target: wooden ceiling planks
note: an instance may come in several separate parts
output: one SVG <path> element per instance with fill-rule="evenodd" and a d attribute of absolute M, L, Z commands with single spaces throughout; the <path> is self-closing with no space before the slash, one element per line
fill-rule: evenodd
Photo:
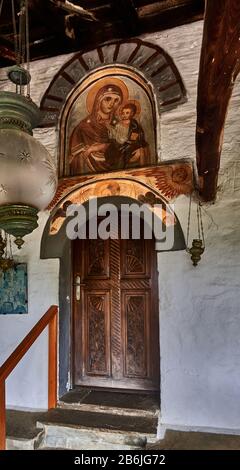
<path fill-rule="evenodd" d="M 112 10 L 116 12 L 117 17 L 121 20 L 122 29 L 122 33 L 123 33 L 125 37 L 127 34 L 128 38 L 129 36 L 137 34 L 138 24 L 138 14 L 133 0 L 111 0 L 111 2 Z"/>
<path fill-rule="evenodd" d="M 64 4 L 66 0 L 29 0 L 30 12 L 30 52 L 31 60 L 50 57 L 64 53 L 93 48 L 115 39 L 129 38 L 149 32 L 159 31 L 203 18 L 204 0 L 112 0 L 70 0 L 73 5 L 87 9 L 95 15 L 98 21 L 90 22 L 79 14 L 70 14 L 58 5 Z M 0 67 L 10 65 L 13 61 L 14 45 L 13 30 L 9 0 L 4 0 L 4 6 L 0 21 Z M 141 10 L 148 7 L 153 8 L 153 12 L 149 15 L 147 10 Z"/>
<path fill-rule="evenodd" d="M 228 107 L 236 77 L 240 70 L 240 4 L 239 0 L 219 0 L 216 2 L 212 0 L 208 0 L 206 6 L 205 18 L 200 65 L 197 106 L 197 118 L 196 139 L 197 161 L 200 184 L 200 195 L 204 201 L 214 201 L 216 196 L 218 176 L 223 139 L 224 127 Z"/>

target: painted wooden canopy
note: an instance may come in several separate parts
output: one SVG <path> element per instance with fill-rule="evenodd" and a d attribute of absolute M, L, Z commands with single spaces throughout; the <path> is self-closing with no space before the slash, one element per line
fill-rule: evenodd
<path fill-rule="evenodd" d="M 93 198 L 98 198 L 114 196 L 121 196 L 136 200 L 141 204 L 144 203 L 154 206 L 154 204 L 161 204 L 166 207 L 171 203 L 180 195 L 190 195 L 193 189 L 193 177 L 192 164 L 188 162 L 181 162 L 150 167 L 98 175 L 91 175 L 73 178 L 66 178 L 61 180 L 57 193 L 49 209 L 55 208 L 50 227 L 50 234 L 54 235 L 59 232 L 65 220 L 67 207 L 71 204 L 83 204 Z M 176 223 L 173 217 L 172 224 Z"/>

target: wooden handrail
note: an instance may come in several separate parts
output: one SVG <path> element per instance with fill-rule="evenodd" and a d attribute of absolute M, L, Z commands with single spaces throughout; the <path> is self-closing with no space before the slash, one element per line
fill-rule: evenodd
<path fill-rule="evenodd" d="M 48 310 L 22 341 L 0 368 L 0 450 L 4 450 L 6 445 L 6 415 L 5 392 L 5 382 L 7 378 L 25 354 L 47 326 L 49 326 L 49 335 L 48 374 L 48 408 L 55 408 L 57 403 L 57 318 L 58 306 L 51 306 Z"/>

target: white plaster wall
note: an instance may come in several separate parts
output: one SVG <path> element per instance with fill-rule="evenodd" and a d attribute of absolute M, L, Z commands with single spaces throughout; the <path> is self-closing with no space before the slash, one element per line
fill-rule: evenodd
<path fill-rule="evenodd" d="M 239 369 L 240 357 L 240 275 L 240 254 L 239 229 L 240 203 L 234 198 L 222 200 L 207 209 L 203 215 L 206 243 L 206 250 L 198 267 L 192 267 L 189 253 L 184 252 L 158 253 L 161 335 L 160 339 L 161 349 L 161 371 L 162 379 L 161 402 L 161 426 L 171 428 L 199 428 L 240 432 L 240 403 L 239 399 L 240 383 Z M 186 234 L 187 220 L 186 199 L 181 197 L 175 208 Z M 196 221 L 195 207 L 193 205 L 192 220 Z M 195 221 L 195 234 L 193 228 L 191 238 L 198 233 Z"/>
<path fill-rule="evenodd" d="M 40 260 L 40 244 L 42 232 L 49 214 L 45 213 L 40 215 L 39 225 L 39 229 L 25 238 L 25 244 L 21 250 L 14 250 L 14 258 L 20 262 L 26 262 L 28 265 L 28 314 L 20 315 L 0 315 L 0 365 L 4 362 L 20 342 L 48 309 L 53 304 L 58 305 L 58 288 L 59 260 Z M 9 407 L 20 408 L 34 408 L 43 409 L 47 407 L 48 373 L 48 334 L 46 330 L 22 360 L 13 372 L 7 381 L 7 403 Z"/>
<path fill-rule="evenodd" d="M 240 244 L 239 240 L 240 222 L 240 162 L 239 155 L 240 127 L 239 110 L 240 91 L 238 82 L 235 87 L 227 120 L 217 203 L 204 208 L 204 219 L 206 243 L 206 251 L 199 266 L 194 268 L 186 252 L 162 253 L 158 255 L 161 335 L 161 413 L 160 426 L 200 428 L 240 432 L 240 376 L 239 372 L 240 356 L 239 286 L 240 282 Z M 188 102 L 161 116 L 161 160 L 188 158 L 195 160 L 195 136 L 197 83 L 202 30 L 202 21 L 151 35 L 146 35 L 144 39 L 157 43 L 171 55 L 181 74 L 187 89 Z M 41 227 L 29 237 L 20 257 L 29 262 L 29 315 L 24 316 L 0 317 L 0 364 L 4 360 L 47 308 L 58 301 L 58 260 L 39 260 L 40 239 L 47 214 L 41 216 Z M 42 408 L 47 404 L 47 344 L 45 335 L 19 367 L 8 383 L 8 402 L 10 406 Z M 32 97 L 39 104 L 42 95 L 58 70 L 71 55 L 32 63 Z M 54 129 L 48 130 L 36 130 L 36 136 L 42 140 L 52 154 L 56 156 L 57 135 Z M 186 233 L 188 201 L 183 197 L 178 199 L 174 208 Z M 190 235 L 195 236 L 196 222 Z M 4 77 L 4 71 L 0 71 L 0 78 Z M 0 82 L 2 88 L 6 82 Z"/>
<path fill-rule="evenodd" d="M 186 158 L 195 159 L 195 138 L 196 116 L 197 83 L 198 79 L 200 54 L 202 37 L 203 22 L 199 21 L 191 24 L 157 33 L 150 36 L 146 35 L 142 37 L 162 47 L 173 59 L 181 75 L 187 91 L 187 102 L 181 105 L 169 112 L 162 113 L 160 125 L 161 135 L 160 156 L 161 160 L 177 159 Z"/>
<path fill-rule="evenodd" d="M 240 355 L 240 244 L 239 236 L 240 228 L 240 121 L 239 117 L 240 80 L 238 79 L 233 91 L 226 122 L 219 180 L 219 190 L 216 203 L 204 208 L 203 215 L 206 243 L 206 251 L 199 266 L 194 269 L 187 254 L 183 252 L 158 254 L 161 334 L 161 410 L 160 429 L 166 427 L 220 430 L 240 432 L 240 377 L 239 373 Z M 196 98 L 202 22 L 175 29 L 175 34 L 182 32 L 178 42 L 173 30 L 163 33 L 165 37 L 164 45 L 174 60 L 184 80 L 188 94 L 188 102 L 161 117 L 162 160 L 187 157 L 194 158 L 195 154 Z M 187 223 L 187 203 L 180 197 L 174 206 L 186 235 Z M 197 234 L 195 205 L 193 205 L 193 222 L 195 226 L 191 233 L 191 238 Z M 156 41 L 161 40 L 161 33 Z"/>

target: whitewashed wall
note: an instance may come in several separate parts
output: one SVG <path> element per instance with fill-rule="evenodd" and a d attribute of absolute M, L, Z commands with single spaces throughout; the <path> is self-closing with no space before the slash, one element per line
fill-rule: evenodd
<path fill-rule="evenodd" d="M 25 244 L 19 253 L 17 247 L 14 251 L 14 258 L 20 262 L 26 262 L 28 266 L 28 309 L 29 313 L 22 315 L 0 315 L 0 363 L 4 362 L 19 343 L 43 315 L 51 305 L 58 304 L 58 286 L 59 260 L 40 260 L 40 245 L 42 232 L 48 217 L 47 213 L 41 215 L 39 222 L 39 229 L 27 237 Z M 44 332 L 32 348 L 22 360 L 7 381 L 7 402 L 9 407 L 19 408 L 23 407 L 44 409 L 47 405 L 47 394 L 48 384 L 47 380 L 48 366 L 48 341 L 47 332 Z"/>
<path fill-rule="evenodd" d="M 158 255 L 161 335 L 161 414 L 159 432 L 166 427 L 221 430 L 240 432 L 240 306 L 240 243 L 239 239 L 240 225 L 240 157 L 240 115 L 239 111 L 240 89 L 238 83 L 234 90 L 226 126 L 218 199 L 215 204 L 204 208 L 204 219 L 206 243 L 206 251 L 199 266 L 194 268 L 186 252 L 162 253 Z M 161 140 L 160 159 L 165 160 L 187 158 L 195 159 L 196 96 L 202 29 L 202 21 L 152 35 L 147 35 L 143 38 L 161 46 L 172 56 L 181 74 L 188 92 L 188 102 L 161 116 Z M 40 229 L 30 236 L 20 256 L 23 261 L 29 261 L 29 314 L 25 316 L 0 316 L 0 363 L 4 360 L 47 308 L 58 301 L 58 260 L 39 260 L 40 238 L 48 214 L 42 214 Z M 45 335 L 18 368 L 8 383 L 8 406 L 35 408 L 45 408 L 47 401 L 47 344 Z M 32 63 L 32 97 L 38 104 L 51 79 L 71 55 Z M 57 136 L 55 130 L 36 130 L 36 136 L 42 140 L 52 154 L 56 156 Z M 175 205 L 176 211 L 185 232 L 187 225 L 188 199 L 180 197 Z M 1 87 L 6 87 L 6 83 L 1 82 Z M 0 71 L 1 79 L 5 71 Z"/>

